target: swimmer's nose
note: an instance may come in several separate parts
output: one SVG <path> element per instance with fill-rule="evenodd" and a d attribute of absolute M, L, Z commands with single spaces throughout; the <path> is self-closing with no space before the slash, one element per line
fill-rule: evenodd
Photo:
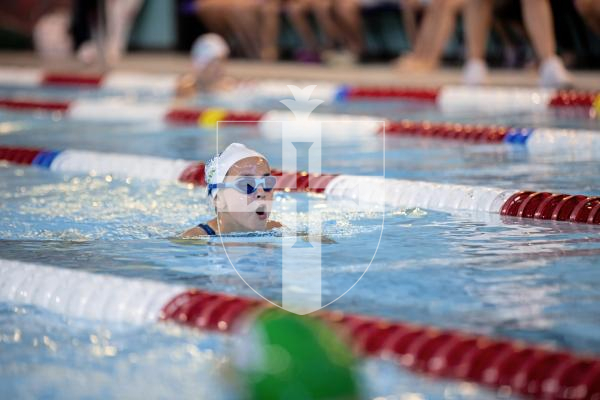
<path fill-rule="evenodd" d="M 259 185 L 256 191 L 256 196 L 257 198 L 261 198 L 266 196 L 266 191 L 265 193 L 264 189 L 262 185 Z"/>

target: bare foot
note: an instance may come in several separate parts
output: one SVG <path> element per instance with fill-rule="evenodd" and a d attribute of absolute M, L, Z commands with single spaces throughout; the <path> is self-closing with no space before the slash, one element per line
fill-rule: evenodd
<path fill-rule="evenodd" d="M 273 62 L 278 60 L 278 51 L 276 47 L 267 47 L 269 48 L 265 48 L 261 49 L 261 58 L 264 62 L 265 61 Z"/>
<path fill-rule="evenodd" d="M 399 57 L 394 63 L 395 68 L 398 72 L 413 73 L 423 73 L 430 72 L 436 68 L 437 64 L 434 62 L 420 58 L 412 54 Z"/>

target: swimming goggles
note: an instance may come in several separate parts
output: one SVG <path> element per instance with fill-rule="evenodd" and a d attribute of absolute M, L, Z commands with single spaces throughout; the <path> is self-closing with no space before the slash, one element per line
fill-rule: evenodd
<path fill-rule="evenodd" d="M 217 183 L 208 185 L 208 194 L 211 194 L 212 190 L 217 189 L 231 188 L 236 190 L 241 193 L 248 195 L 257 191 L 259 185 L 262 185 L 264 192 L 270 192 L 275 187 L 277 179 L 273 176 L 265 176 L 261 177 L 238 177 L 235 181 L 231 182 Z"/>

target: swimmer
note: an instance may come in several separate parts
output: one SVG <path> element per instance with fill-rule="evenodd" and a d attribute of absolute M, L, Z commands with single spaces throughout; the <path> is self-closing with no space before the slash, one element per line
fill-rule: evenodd
<path fill-rule="evenodd" d="M 196 95 L 199 92 L 204 92 L 220 90 L 225 90 L 230 86 L 228 80 L 225 76 L 225 63 L 228 57 L 230 51 L 228 45 L 222 37 L 214 33 L 211 33 L 202 35 L 196 39 L 191 49 L 192 66 L 191 71 L 179 77 L 176 86 L 176 95 L 179 97 L 188 97 Z"/>
<path fill-rule="evenodd" d="M 188 230 L 181 235 L 182 239 L 202 236 L 242 232 L 265 231 L 283 226 L 277 221 L 269 220 L 273 190 L 276 184 L 276 178 L 271 175 L 271 170 L 267 160 L 263 155 L 238 143 L 232 143 L 219 155 L 211 160 L 206 166 L 205 174 L 209 197 L 213 203 L 217 216 L 211 220 Z"/>

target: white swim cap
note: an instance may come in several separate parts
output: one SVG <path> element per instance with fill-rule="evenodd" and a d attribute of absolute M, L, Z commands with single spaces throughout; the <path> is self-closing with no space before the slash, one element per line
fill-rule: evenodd
<path fill-rule="evenodd" d="M 191 50 L 191 57 L 194 68 L 201 70 L 207 66 L 212 61 L 221 58 L 226 58 L 229 54 L 229 47 L 223 38 L 217 34 L 213 33 L 208 33 L 197 38 L 194 43 Z"/>
<path fill-rule="evenodd" d="M 208 162 L 205 167 L 205 180 L 207 185 L 221 183 L 223 182 L 230 168 L 240 160 L 251 157 L 258 157 L 267 160 L 263 155 L 253 150 L 248 148 L 244 145 L 239 143 L 232 143 L 221 153 Z M 219 189 L 215 188 L 209 191 L 209 195 L 214 198 Z"/>

